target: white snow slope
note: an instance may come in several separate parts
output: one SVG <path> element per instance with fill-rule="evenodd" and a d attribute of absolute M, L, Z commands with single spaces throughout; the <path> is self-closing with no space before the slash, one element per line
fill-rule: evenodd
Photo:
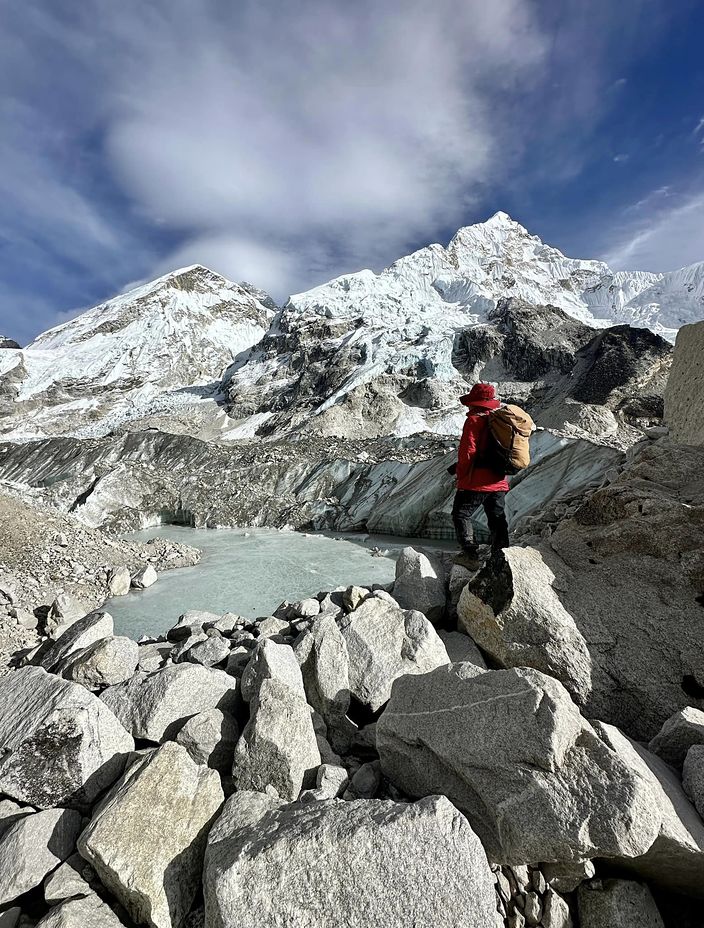
<path fill-rule="evenodd" d="M 355 359 L 349 376 L 327 396 L 310 396 L 311 406 L 324 413 L 358 386 L 386 373 L 415 371 L 414 376 L 450 380 L 459 373 L 452 367 L 452 341 L 459 330 L 485 322 L 487 312 L 503 297 L 516 296 L 534 304 L 552 304 L 596 328 L 619 322 L 649 328 L 672 341 L 680 325 L 704 318 L 704 262 L 672 273 L 614 272 L 602 261 L 570 259 L 532 234 L 501 211 L 483 223 L 460 229 L 446 248 L 436 243 L 402 258 L 378 274 L 366 269 L 292 296 L 278 317 L 255 290 L 239 286 L 200 266 L 179 270 L 108 302 L 40 336 L 24 350 L 0 349 L 0 427 L 12 439 L 53 434 L 97 435 L 156 413 L 176 413 L 199 395 L 183 388 L 213 384 L 234 359 L 227 385 L 231 394 L 260 395 L 257 411 L 223 427 L 228 438 L 249 437 L 270 414 L 265 403 L 271 389 L 293 380 L 288 346 L 291 334 L 311 344 L 333 363 L 336 356 Z M 413 421 L 395 421 L 391 430 L 406 434 L 427 427 L 427 415 L 419 413 Z M 321 343 L 321 323 L 328 323 L 329 333 Z M 450 428 L 442 415 L 434 430 Z M 248 352 L 267 332 L 273 337 Z"/>
<path fill-rule="evenodd" d="M 61 434 L 98 435 L 131 419 L 193 403 L 202 394 L 218 390 L 222 374 L 235 357 L 260 340 L 268 328 L 275 312 L 260 302 L 251 292 L 196 264 L 167 275 L 98 306 L 73 319 L 42 334 L 23 350 L 0 350 L 0 398 L 7 400 L 11 382 L 15 413 L 9 438 Z M 202 388 L 189 394 L 187 387 Z"/>
<path fill-rule="evenodd" d="M 665 275 L 646 272 L 613 272 L 603 261 L 572 259 L 542 241 L 501 211 L 484 222 L 459 229 L 447 247 L 433 244 L 395 262 L 378 275 L 368 270 L 340 277 L 304 293 L 291 296 L 288 306 L 296 311 L 330 310 L 334 316 L 387 315 L 394 321 L 404 315 L 413 315 L 417 322 L 436 321 L 456 312 L 464 325 L 481 322 L 499 298 L 515 296 L 537 305 L 552 304 L 590 325 L 600 327 L 622 323 L 649 328 L 672 341 L 680 325 L 704 318 L 704 262 Z"/>
<path fill-rule="evenodd" d="M 240 428 L 245 431 L 252 411 L 261 418 L 266 408 L 281 408 L 278 398 L 288 390 L 298 391 L 305 355 L 323 355 L 331 372 L 342 372 L 326 394 L 310 398 L 308 418 L 329 416 L 362 385 L 396 374 L 434 380 L 439 389 L 459 376 L 453 364 L 453 345 L 458 331 L 484 323 L 499 299 L 514 296 L 536 305 L 552 304 L 589 325 L 599 328 L 622 323 L 649 328 L 672 342 L 681 323 L 704 318 L 703 264 L 668 274 L 614 272 L 602 261 L 571 259 L 542 241 L 501 211 L 483 223 L 460 229 L 446 248 L 436 243 L 402 258 L 377 275 L 369 270 L 342 276 L 289 299 L 268 339 L 230 372 L 229 393 L 233 401 L 232 416 L 243 410 Z M 442 433 L 454 430 L 462 417 L 439 399 L 431 410 L 409 405 L 390 410 L 389 431 L 402 436 L 425 429 Z M 334 435 L 341 424 L 338 417 L 320 429 Z M 359 422 L 363 431 L 369 422 Z"/>

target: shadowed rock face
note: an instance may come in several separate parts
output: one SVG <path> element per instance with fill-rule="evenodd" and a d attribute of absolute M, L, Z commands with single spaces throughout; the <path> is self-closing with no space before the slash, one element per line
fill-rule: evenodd
<path fill-rule="evenodd" d="M 594 329 L 580 322 L 555 306 L 534 306 L 522 300 L 513 298 L 499 301 L 497 308 L 488 314 L 488 318 L 503 336 L 502 359 L 508 371 L 519 381 L 537 380 L 550 374 L 568 374 L 574 366 L 576 354 L 594 335 Z"/>
<path fill-rule="evenodd" d="M 274 328 L 225 379 L 224 388 L 230 399 L 229 414 L 238 418 L 265 413 L 269 416 L 257 431 L 264 436 L 298 433 L 332 434 L 360 438 L 425 426 L 431 431 L 452 431 L 448 417 L 458 416 L 456 397 L 478 378 L 497 383 L 502 398 L 526 405 L 529 411 L 558 407 L 570 422 L 577 422 L 578 404 L 564 410 L 565 399 L 611 406 L 642 398 L 645 383 L 649 400 L 627 411 L 627 419 L 661 419 L 664 376 L 671 349 L 667 342 L 649 331 L 618 326 L 600 333 L 554 305 L 535 305 L 514 297 L 500 300 L 480 324 L 464 325 L 461 316 L 453 323 L 443 319 L 423 327 L 420 313 L 415 328 L 404 325 L 384 327 L 376 318 L 352 315 L 335 318 L 286 306 Z M 575 375 L 580 396 L 575 395 Z"/>
<path fill-rule="evenodd" d="M 609 928 L 616 925 L 637 925 L 643 928 L 664 928 L 664 924 L 650 890 L 646 885 L 630 880 L 611 879 L 597 881 L 580 889 L 578 897 L 580 922 L 588 928 Z"/>
<path fill-rule="evenodd" d="M 576 355 L 577 368 L 574 373 L 578 381 L 570 393 L 574 398 L 584 403 L 610 405 L 616 400 L 616 407 L 630 399 L 638 399 L 646 403 L 650 402 L 658 415 L 662 416 L 664 390 L 671 361 L 672 346 L 661 337 L 646 329 L 638 329 L 623 325 L 604 330 L 592 339 Z"/>
<path fill-rule="evenodd" d="M 0 349 L 20 349 L 21 347 L 18 342 L 10 338 L 5 337 L 0 335 Z"/>
<path fill-rule="evenodd" d="M 616 433 L 621 433 L 626 445 L 637 439 L 637 434 L 628 428 L 657 424 L 663 416 L 663 394 L 672 356 L 672 345 L 650 331 L 622 325 L 597 332 L 553 306 L 533 306 L 520 299 L 500 300 L 495 310 L 488 313 L 489 324 L 466 329 L 457 336 L 453 362 L 469 380 L 480 378 L 498 383 L 502 399 L 523 404 L 539 423 L 552 427 L 578 426 L 585 436 L 612 443 Z M 605 407 L 600 414 L 585 412 L 593 407 Z"/>
<path fill-rule="evenodd" d="M 683 444 L 704 445 L 704 416 L 702 409 L 704 402 L 704 321 L 693 325 L 684 326 L 678 334 L 673 364 L 665 395 L 665 417 L 673 438 Z"/>

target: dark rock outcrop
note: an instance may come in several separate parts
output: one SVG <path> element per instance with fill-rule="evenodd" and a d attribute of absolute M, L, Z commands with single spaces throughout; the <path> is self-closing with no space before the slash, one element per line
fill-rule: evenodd
<path fill-rule="evenodd" d="M 523 404 L 535 415 L 549 411 L 554 421 L 565 420 L 589 432 L 589 426 L 578 418 L 582 404 L 604 405 L 618 415 L 612 431 L 622 423 L 638 426 L 662 419 L 662 394 L 672 346 L 650 331 L 622 325 L 598 332 L 554 305 L 538 306 L 514 297 L 500 300 L 486 315 L 487 322 L 454 330 L 450 355 L 442 365 L 426 342 L 428 332 L 415 338 L 397 333 L 398 341 L 375 366 L 377 342 L 388 340 L 388 334 L 378 333 L 369 319 L 328 317 L 324 314 L 299 315 L 291 305 L 283 308 L 278 323 L 224 379 L 223 389 L 229 398 L 228 414 L 238 419 L 266 412 L 267 417 L 257 429 L 262 436 L 336 434 L 359 438 L 388 434 L 403 423 L 412 409 L 423 410 L 428 423 L 457 414 L 457 396 L 478 378 L 497 383 L 503 399 Z M 597 428 L 599 438 L 608 438 L 609 429 Z M 240 377 L 243 366 L 256 376 Z"/>
<path fill-rule="evenodd" d="M 672 356 L 672 346 L 662 338 L 649 330 L 622 325 L 603 330 L 578 351 L 573 375 L 574 385 L 570 391 L 572 398 L 585 403 L 609 406 L 626 413 L 630 410 L 637 415 L 639 404 L 647 417 L 662 417 L 664 392 Z"/>

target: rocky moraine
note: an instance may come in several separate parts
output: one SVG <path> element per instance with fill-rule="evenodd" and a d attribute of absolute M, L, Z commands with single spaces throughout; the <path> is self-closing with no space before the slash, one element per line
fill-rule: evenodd
<path fill-rule="evenodd" d="M 604 264 L 564 258 L 500 213 L 487 223 L 459 231 L 447 249 L 431 245 L 379 274 L 348 275 L 277 307 L 265 293 L 196 267 L 169 275 L 52 330 L 26 349 L 0 339 L 0 928 L 370 928 L 702 928 L 704 909 L 704 446 L 691 405 L 704 406 L 699 354 L 704 321 L 681 327 L 673 350 L 672 306 L 652 297 L 667 290 L 664 275 L 613 275 Z M 164 523 L 374 531 L 417 536 L 398 556 L 393 583 L 319 590 L 256 617 L 188 610 L 161 635 L 135 639 L 116 633 L 110 599 L 160 583 L 161 572 L 198 563 L 199 551 L 177 542 L 128 540 L 122 532 Z M 449 466 L 456 450 L 457 394 L 478 378 L 494 384 L 503 398 L 523 405 L 538 422 L 531 466 L 515 478 L 508 498 L 512 541 L 500 560 L 472 572 L 452 561 Z M 647 300 L 651 329 L 627 326 Z"/>

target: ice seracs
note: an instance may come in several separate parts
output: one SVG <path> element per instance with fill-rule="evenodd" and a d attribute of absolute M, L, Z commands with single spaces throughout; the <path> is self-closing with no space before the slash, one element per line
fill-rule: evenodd
<path fill-rule="evenodd" d="M 651 275 L 654 279 L 619 310 L 615 316 L 616 321 L 622 321 L 634 325 L 646 327 L 669 334 L 674 334 L 681 326 L 701 320 L 704 316 L 704 261 L 674 271 L 659 275 Z"/>
<path fill-rule="evenodd" d="M 509 298 L 564 313 L 590 327 L 602 328 L 616 322 L 649 327 L 672 340 L 675 318 L 668 311 L 660 322 L 657 308 L 642 309 L 638 300 L 685 272 L 666 275 L 637 272 L 613 272 L 603 261 L 570 259 L 532 234 L 502 211 L 484 222 L 460 229 L 446 247 L 435 243 L 399 259 L 378 274 L 368 269 L 341 276 L 311 290 L 291 296 L 270 332 L 230 373 L 227 386 L 230 415 L 237 420 L 238 434 L 282 435 L 296 428 L 319 434 L 358 437 L 391 433 L 402 436 L 425 430 L 444 434 L 457 432 L 462 416 L 456 413 L 456 394 L 467 376 L 501 382 L 516 380 L 492 359 L 479 370 L 464 370 L 461 357 L 468 334 L 480 326 L 494 326 L 497 305 Z M 696 291 L 679 318 L 704 316 L 704 308 L 696 305 Z M 486 330 L 487 349 L 494 336 Z"/>

